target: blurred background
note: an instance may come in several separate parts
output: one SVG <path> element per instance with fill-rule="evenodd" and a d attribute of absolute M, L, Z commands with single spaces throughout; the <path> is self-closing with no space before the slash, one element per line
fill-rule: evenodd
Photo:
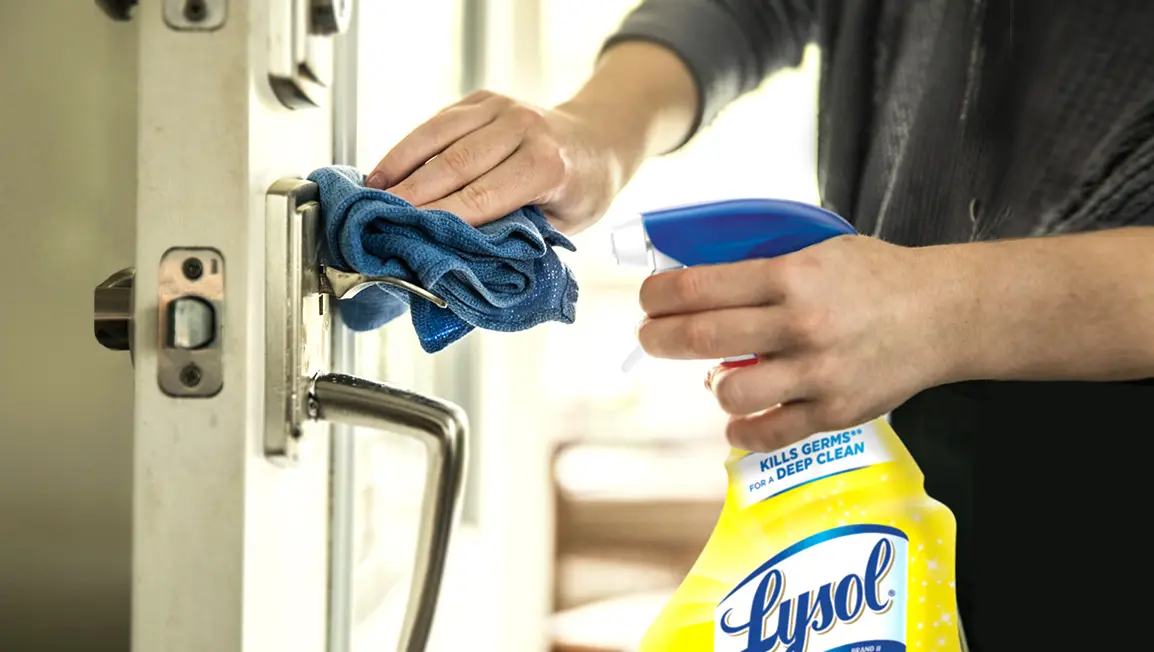
<path fill-rule="evenodd" d="M 577 323 L 516 334 L 477 333 L 433 357 L 421 352 L 407 318 L 356 338 L 357 373 L 445 397 L 468 410 L 475 432 L 462 528 L 455 541 L 432 650 L 611 652 L 629 650 L 691 565 L 716 520 L 725 490 L 723 416 L 700 385 L 705 365 L 646 361 L 627 376 L 619 365 L 632 347 L 641 272 L 616 270 L 609 255 L 608 228 L 635 212 L 688 202 L 750 195 L 817 201 L 814 157 L 817 55 L 812 51 L 799 69 L 782 73 L 733 106 L 684 150 L 646 164 L 599 225 L 576 238 L 577 253 L 564 255 L 581 284 Z M 91 333 L 92 288 L 112 271 L 132 263 L 135 219 L 135 28 L 107 20 L 90 1 L 3 0 L 0 11 L 0 138 L 0 194 L 5 200 L 0 237 L 6 248 L 0 264 L 10 295 L 0 317 L 0 568 L 0 650 L 128 650 L 131 566 L 132 374 L 127 357 L 98 347 Z M 599 47 L 637 0 L 360 0 L 358 167 L 367 170 L 411 129 L 470 90 L 483 87 L 545 106 L 565 99 L 589 74 Z M 403 610 L 422 479 L 419 447 L 368 434 L 357 441 L 353 649 L 388 649 Z"/>

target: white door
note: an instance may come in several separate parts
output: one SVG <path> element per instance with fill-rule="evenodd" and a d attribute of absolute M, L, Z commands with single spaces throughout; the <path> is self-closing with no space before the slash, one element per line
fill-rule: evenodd
<path fill-rule="evenodd" d="M 108 347 L 131 346 L 135 375 L 132 640 L 136 652 L 317 652 L 330 646 L 330 621 L 342 619 L 343 600 L 331 595 L 331 424 L 350 424 L 409 435 L 426 446 L 426 486 L 411 590 L 399 650 L 424 648 L 436 602 L 445 547 L 454 521 L 463 472 L 464 414 L 450 404 L 331 372 L 332 295 L 343 293 L 346 279 L 322 272 L 318 261 L 316 188 L 301 178 L 332 161 L 346 121 L 340 83 L 352 62 L 335 62 L 334 36 L 347 29 L 352 0 L 161 0 L 139 4 L 132 17 L 139 33 L 137 246 L 132 268 L 113 276 L 97 291 L 97 334 Z M 135 2 L 98 2 L 113 9 Z"/>

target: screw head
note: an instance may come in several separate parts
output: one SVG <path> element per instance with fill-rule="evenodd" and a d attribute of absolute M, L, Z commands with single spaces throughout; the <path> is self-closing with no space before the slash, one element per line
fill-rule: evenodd
<path fill-rule="evenodd" d="M 202 373 L 199 367 L 194 364 L 189 364 L 180 371 L 180 382 L 187 387 L 192 388 L 200 384 L 202 377 Z"/>
<path fill-rule="evenodd" d="M 199 258 L 187 258 L 182 265 L 182 270 L 186 278 L 193 281 L 197 280 L 203 275 L 204 269 L 203 264 Z"/>
<path fill-rule="evenodd" d="M 207 7 L 204 0 L 187 0 L 184 6 L 184 15 L 187 20 L 194 23 L 204 21 L 207 17 Z"/>

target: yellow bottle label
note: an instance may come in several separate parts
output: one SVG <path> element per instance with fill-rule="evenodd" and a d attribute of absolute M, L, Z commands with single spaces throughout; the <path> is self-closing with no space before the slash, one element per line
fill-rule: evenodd
<path fill-rule="evenodd" d="M 924 493 L 922 474 L 888 423 L 882 418 L 852 429 L 816 435 L 766 455 L 733 450 L 726 464 L 730 489 L 716 528 L 692 570 L 641 641 L 640 651 L 795 652 L 953 652 L 961 649 L 954 584 L 955 521 L 948 509 Z"/>

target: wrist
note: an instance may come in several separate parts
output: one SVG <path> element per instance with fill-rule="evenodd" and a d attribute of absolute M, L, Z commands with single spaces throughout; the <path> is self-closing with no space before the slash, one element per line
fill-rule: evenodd
<path fill-rule="evenodd" d="M 925 367 L 927 387 L 985 378 L 982 341 L 984 325 L 982 311 L 985 292 L 978 248 L 972 245 L 943 245 L 911 249 L 915 262 L 911 278 L 916 278 L 914 314 L 921 317 L 914 320 L 923 331 L 916 335 L 926 346 L 928 360 Z"/>
<path fill-rule="evenodd" d="M 697 119 L 698 90 L 693 77 L 683 61 L 671 49 L 646 41 L 625 41 L 611 46 L 602 53 L 594 73 L 575 95 L 557 108 L 584 119 L 604 145 L 612 150 L 618 160 L 627 179 L 647 158 L 673 151 L 687 138 Z"/>
<path fill-rule="evenodd" d="M 614 171 L 613 188 L 614 193 L 620 190 L 636 172 L 647 157 L 647 142 L 646 135 L 653 118 L 643 107 L 623 105 L 618 101 L 606 100 L 596 97 L 581 96 L 580 94 L 558 106 L 554 109 L 569 116 L 586 135 L 592 150 L 601 152 L 609 158 L 608 162 Z"/>

